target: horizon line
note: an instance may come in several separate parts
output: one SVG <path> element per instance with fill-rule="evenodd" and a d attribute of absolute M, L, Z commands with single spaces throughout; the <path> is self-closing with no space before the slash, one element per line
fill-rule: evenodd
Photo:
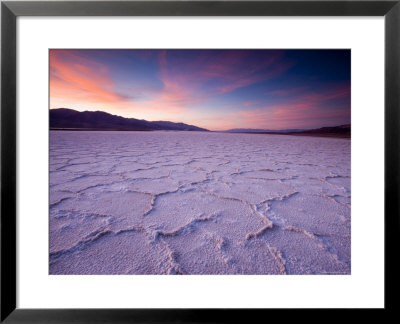
<path fill-rule="evenodd" d="M 300 127 L 280 128 L 275 129 L 269 128 L 260 128 L 242 127 L 238 127 L 225 129 L 214 129 L 214 130 L 192 124 L 185 123 L 181 121 L 176 122 L 176 121 L 165 120 L 159 119 L 155 120 L 141 119 L 133 117 L 127 117 L 120 115 L 115 114 L 102 110 L 97 109 L 95 110 L 83 110 L 81 111 L 74 109 L 66 107 L 50 107 L 49 110 L 54 110 L 65 109 L 75 111 L 80 113 L 89 112 L 99 112 L 107 114 L 113 116 L 120 117 L 126 119 L 133 119 L 150 122 L 169 122 L 179 124 L 179 123 L 197 127 L 205 129 L 212 132 L 226 132 L 232 130 L 246 130 L 269 131 L 276 131 L 299 130 L 312 130 L 327 127 L 351 126 L 351 123 L 343 124 L 326 125 L 322 125 L 317 127 L 305 128 Z"/>

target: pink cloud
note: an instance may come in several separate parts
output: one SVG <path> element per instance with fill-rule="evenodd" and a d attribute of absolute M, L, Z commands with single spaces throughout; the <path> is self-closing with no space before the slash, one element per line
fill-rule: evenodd
<path fill-rule="evenodd" d="M 106 68 L 99 64 L 81 57 L 70 50 L 50 50 L 50 99 L 61 98 L 67 98 L 71 101 L 75 100 L 81 103 L 96 101 L 112 103 L 117 103 L 126 99 L 112 91 L 113 83 Z"/>
<path fill-rule="evenodd" d="M 250 101 L 242 103 L 243 107 L 254 109 L 248 110 L 240 110 L 227 116 L 231 125 L 235 123 L 235 127 L 246 128 L 276 129 L 293 128 L 311 128 L 317 123 L 323 123 L 338 124 L 350 118 L 350 110 L 337 107 L 326 108 L 325 103 L 330 100 L 350 97 L 350 86 L 346 83 L 333 85 L 325 91 L 320 93 L 309 93 L 303 94 L 282 103 L 266 106 L 256 101 Z M 294 91 L 300 92 L 299 88 Z"/>
<path fill-rule="evenodd" d="M 159 99 L 180 106 L 184 106 L 194 104 L 203 103 L 211 97 L 228 93 L 240 88 L 273 78 L 287 71 L 294 64 L 289 62 L 283 63 L 279 61 L 282 57 L 282 53 L 278 51 L 268 57 L 260 62 L 247 62 L 247 55 L 245 51 L 223 51 L 216 56 L 211 58 L 206 58 L 203 56 L 189 62 L 179 62 L 179 68 L 176 67 L 177 64 L 169 64 L 167 51 L 162 51 L 159 55 L 160 73 L 159 77 L 165 86 Z M 211 88 L 204 89 L 209 82 L 215 82 L 219 85 L 215 85 Z"/>
<path fill-rule="evenodd" d="M 345 98 L 350 96 L 351 92 L 350 86 L 346 83 L 341 83 L 343 84 L 338 84 L 332 87 L 328 90 L 324 92 L 320 93 L 312 93 L 304 95 L 301 99 L 305 101 L 314 102 L 321 102 L 329 100 L 336 99 Z"/>
<path fill-rule="evenodd" d="M 232 92 L 238 89 L 278 77 L 290 69 L 294 64 L 283 60 L 283 52 L 273 50 L 268 57 L 256 61 L 250 60 L 249 51 L 221 51 L 214 55 L 203 55 L 203 53 L 189 59 L 181 58 L 177 55 L 172 55 L 167 51 L 139 52 L 146 60 L 151 53 L 153 60 L 157 56 L 159 67 L 159 73 L 157 82 L 161 81 L 163 86 L 161 90 L 157 87 L 149 90 L 146 86 L 133 86 L 131 92 L 130 84 L 125 86 L 124 93 L 139 91 L 145 93 L 134 98 L 122 95 L 118 92 L 107 66 L 83 57 L 80 53 L 72 50 L 51 50 L 50 55 L 50 108 L 63 107 L 77 108 L 77 106 L 90 109 L 103 110 L 125 116 L 153 120 L 163 119 L 181 121 L 213 129 L 223 129 L 241 127 L 279 129 L 277 128 L 309 127 L 319 119 L 338 119 L 349 116 L 350 112 L 321 109 L 327 101 L 350 97 L 350 88 L 347 83 L 334 85 L 324 92 L 309 91 L 305 86 L 288 89 L 280 89 L 264 93 L 290 98 L 281 103 L 267 106 L 260 97 L 242 103 L 243 110 L 230 113 L 211 112 L 207 108 L 207 115 L 195 115 L 193 106 L 200 105 L 206 107 L 208 99 Z M 220 111 L 225 111 L 226 106 Z"/>
<path fill-rule="evenodd" d="M 230 125 L 235 125 L 233 128 L 237 127 L 244 128 L 275 129 L 296 128 L 313 128 L 316 122 L 327 121 L 333 124 L 338 123 L 345 118 L 350 116 L 350 112 L 346 110 L 345 111 L 339 110 L 332 111 L 330 110 L 322 110 L 314 106 L 307 106 L 304 104 L 299 104 L 295 105 L 278 105 L 264 109 L 260 109 L 249 111 L 239 111 L 226 118 L 229 122 Z"/>

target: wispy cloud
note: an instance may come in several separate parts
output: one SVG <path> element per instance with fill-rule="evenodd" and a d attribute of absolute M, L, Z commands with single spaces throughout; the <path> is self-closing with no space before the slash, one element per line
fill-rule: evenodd
<path fill-rule="evenodd" d="M 329 73 L 334 74 L 337 70 L 331 68 L 328 72 L 315 64 L 324 61 L 324 51 L 315 51 L 311 61 L 304 61 L 304 51 L 297 55 L 295 51 L 273 50 L 102 50 L 50 50 L 50 108 L 67 107 L 79 110 L 101 110 L 128 117 L 152 120 L 161 120 L 182 121 L 211 129 L 242 128 L 261 128 L 312 127 L 323 123 L 349 120 L 350 110 L 350 86 L 349 73 L 339 77 L 335 75 L 331 81 Z M 330 66 L 334 64 L 342 64 L 329 61 Z"/>
<path fill-rule="evenodd" d="M 168 62 L 168 51 L 161 51 L 159 59 L 160 65 L 160 78 L 164 85 L 162 97 L 166 102 L 172 102 L 179 105 L 185 105 L 199 103 L 203 102 L 209 98 L 232 92 L 237 89 L 249 86 L 259 82 L 267 80 L 280 75 L 288 70 L 293 64 L 293 62 L 281 62 L 282 57 L 282 53 L 277 51 L 271 54 L 266 58 L 259 62 L 253 61 L 249 58 L 249 52 L 243 51 L 223 51 L 210 57 L 206 56 L 201 56 L 190 62 L 182 61 Z"/>
<path fill-rule="evenodd" d="M 333 86 L 320 93 L 313 92 L 302 94 L 281 103 L 263 106 L 259 103 L 255 102 L 251 102 L 252 110 L 238 110 L 236 114 L 229 116 L 233 119 L 231 125 L 236 120 L 238 124 L 245 128 L 249 127 L 258 128 L 278 129 L 289 128 L 297 128 L 301 127 L 308 128 L 314 127 L 316 121 L 320 121 L 323 124 L 329 124 L 334 125 L 342 121 L 350 118 L 350 106 L 342 106 L 338 105 L 333 107 L 326 106 L 326 103 L 331 100 L 349 98 L 350 94 L 350 86 L 346 83 L 341 83 Z M 246 102 L 244 106 L 250 106 Z M 350 105 L 350 99 L 347 104 Z M 298 94 L 298 91 L 293 92 Z"/>
<path fill-rule="evenodd" d="M 107 67 L 94 61 L 83 58 L 73 51 L 67 50 L 52 50 L 50 53 L 50 97 L 52 101 L 58 98 L 80 101 L 82 103 L 95 101 L 99 102 L 114 103 L 129 99 L 116 92 L 113 88 L 113 81 L 109 76 Z"/>

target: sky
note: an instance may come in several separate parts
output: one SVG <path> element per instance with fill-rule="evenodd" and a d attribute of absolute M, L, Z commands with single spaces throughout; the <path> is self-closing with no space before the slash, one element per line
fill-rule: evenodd
<path fill-rule="evenodd" d="M 190 124 L 212 130 L 226 130 L 236 128 L 269 129 L 308 129 L 346 124 L 350 124 L 351 84 L 351 57 L 350 50 L 117 50 L 111 49 L 99 50 L 51 49 L 50 54 L 50 109 L 61 108 L 68 108 L 80 111 L 102 111 L 125 117 L 143 119 L 150 121 L 165 120 Z"/>

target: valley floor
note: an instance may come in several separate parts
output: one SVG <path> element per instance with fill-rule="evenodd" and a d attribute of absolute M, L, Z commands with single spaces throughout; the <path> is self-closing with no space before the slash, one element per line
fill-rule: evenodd
<path fill-rule="evenodd" d="M 294 136 L 238 134 L 203 132 L 96 132 L 50 131 L 50 274 L 351 274 L 351 238 L 350 141 L 346 139 Z"/>

